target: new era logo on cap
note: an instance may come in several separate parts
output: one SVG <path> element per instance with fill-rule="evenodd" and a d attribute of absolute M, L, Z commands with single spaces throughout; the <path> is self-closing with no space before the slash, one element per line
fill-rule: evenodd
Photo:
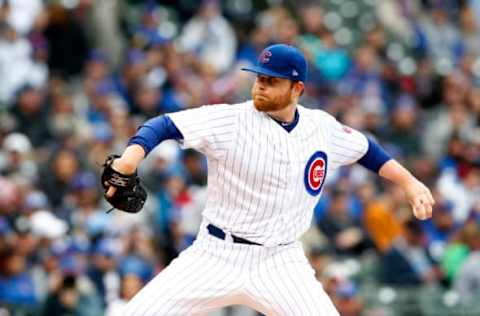
<path fill-rule="evenodd" d="M 256 65 L 244 68 L 242 70 L 248 71 L 267 76 L 274 77 L 285 78 L 294 81 L 306 81 L 307 73 L 307 64 L 304 56 L 302 52 L 294 46 L 283 44 L 276 44 L 265 48 L 259 56 Z"/>

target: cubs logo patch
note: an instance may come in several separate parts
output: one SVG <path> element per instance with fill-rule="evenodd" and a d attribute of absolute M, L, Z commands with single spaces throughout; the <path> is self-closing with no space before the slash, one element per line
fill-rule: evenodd
<path fill-rule="evenodd" d="M 310 158 L 307 163 L 305 168 L 304 181 L 307 192 L 311 195 L 314 196 L 318 195 L 321 191 L 326 177 L 327 169 L 327 155 L 321 151 L 316 151 Z"/>
<path fill-rule="evenodd" d="M 264 64 L 269 62 L 270 58 L 272 55 L 272 53 L 271 52 L 267 50 L 268 51 L 263 51 L 261 55 L 259 57 L 259 61 Z"/>

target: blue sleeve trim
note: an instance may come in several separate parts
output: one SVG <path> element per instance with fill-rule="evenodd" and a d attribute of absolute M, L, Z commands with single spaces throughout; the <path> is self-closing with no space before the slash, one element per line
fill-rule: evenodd
<path fill-rule="evenodd" d="M 145 151 L 145 156 L 154 148 L 163 141 L 169 139 L 179 140 L 183 139 L 183 136 L 169 116 L 162 115 L 151 119 L 145 122 L 137 131 L 136 135 L 129 140 L 128 145 L 137 144 L 143 147 Z"/>
<path fill-rule="evenodd" d="M 359 164 L 368 169 L 376 173 L 378 173 L 381 167 L 388 161 L 393 158 L 379 145 L 368 137 L 368 149 L 364 156 L 358 161 Z"/>

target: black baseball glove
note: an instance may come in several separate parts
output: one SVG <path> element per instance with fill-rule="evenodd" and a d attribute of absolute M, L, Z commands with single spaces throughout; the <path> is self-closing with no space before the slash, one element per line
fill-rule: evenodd
<path fill-rule="evenodd" d="M 146 200 L 147 196 L 145 189 L 141 186 L 139 177 L 138 177 L 136 172 L 130 175 L 126 175 L 116 171 L 111 167 L 114 160 L 121 156 L 115 155 L 109 155 L 103 165 L 104 168 L 101 177 L 101 182 L 105 191 L 104 193 L 105 199 L 114 207 L 109 211 L 116 209 L 131 213 L 136 213 L 141 210 Z M 117 188 L 115 192 L 111 197 L 107 197 L 106 194 L 110 186 Z"/>

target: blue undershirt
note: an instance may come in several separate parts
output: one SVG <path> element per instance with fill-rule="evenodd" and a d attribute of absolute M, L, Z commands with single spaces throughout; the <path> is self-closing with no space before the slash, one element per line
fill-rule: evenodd
<path fill-rule="evenodd" d="M 295 111 L 294 119 L 292 122 L 288 123 L 280 121 L 270 116 L 270 117 L 282 127 L 288 132 L 290 133 L 297 125 L 299 120 L 299 113 L 297 108 Z"/>
<path fill-rule="evenodd" d="M 148 120 L 142 125 L 138 128 L 136 135 L 129 140 L 128 145 L 137 144 L 143 147 L 145 152 L 145 156 L 154 148 L 159 144 L 165 140 L 170 139 L 177 140 L 181 140 L 184 138 L 182 134 L 170 118 L 170 117 L 163 115 L 153 118 Z"/>
<path fill-rule="evenodd" d="M 164 114 L 147 121 L 138 128 L 136 135 L 129 140 L 128 145 L 136 144 L 142 146 L 145 152 L 145 157 L 154 148 L 163 141 L 168 139 L 181 140 L 184 138 L 182 134 L 170 118 Z M 377 173 L 380 169 L 391 157 L 386 153 L 384 149 L 368 137 L 368 149 L 364 156 L 358 161 L 359 164 L 372 171 Z M 286 123 L 273 119 L 289 133 L 298 124 L 299 118 L 298 109 L 295 113 L 295 117 L 293 122 L 286 124 Z"/>
<path fill-rule="evenodd" d="M 381 167 L 388 161 L 392 159 L 386 151 L 379 145 L 371 139 L 367 137 L 368 141 L 368 149 L 364 156 L 359 160 L 357 162 L 364 167 L 376 173 L 378 173 Z"/>

